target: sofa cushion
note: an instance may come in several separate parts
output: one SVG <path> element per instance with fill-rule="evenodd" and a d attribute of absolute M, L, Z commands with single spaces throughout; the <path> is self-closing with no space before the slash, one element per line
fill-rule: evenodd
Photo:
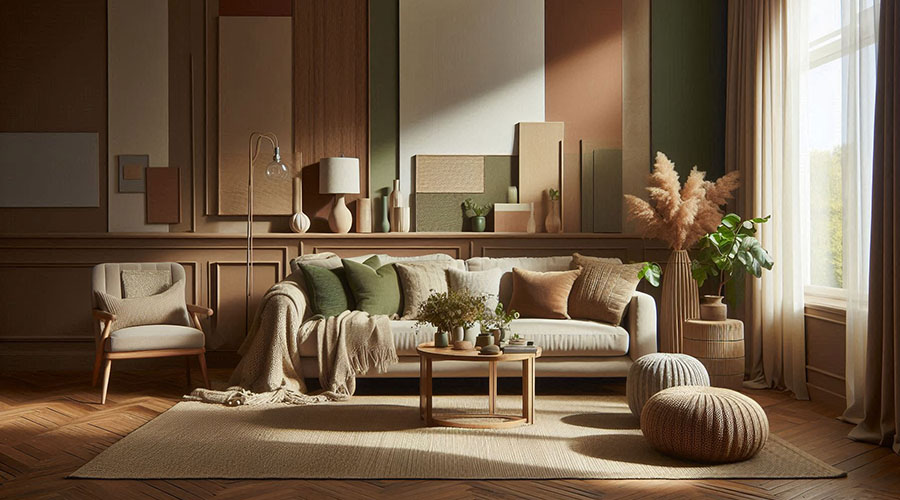
<path fill-rule="evenodd" d="M 403 312 L 402 319 L 412 320 L 417 319 L 419 308 L 433 293 L 446 293 L 448 289 L 446 273 L 448 267 L 452 265 L 452 261 L 419 261 L 417 262 L 399 262 L 394 264 L 399 277 L 403 296 Z"/>
<path fill-rule="evenodd" d="M 161 349 L 176 349 L 199 348 L 204 347 L 205 341 L 203 332 L 192 327 L 173 325 L 146 325 L 123 328 L 111 333 L 105 347 L 108 352 L 143 351 Z"/>
<path fill-rule="evenodd" d="M 517 267 L 524 270 L 543 272 L 568 270 L 572 259 L 571 255 L 564 256 L 534 257 L 516 257 L 500 258 L 476 257 L 465 260 L 469 271 L 483 271 L 489 269 L 501 269 L 504 273 L 500 281 L 499 301 L 508 306 L 512 295 L 512 268 Z M 622 263 L 618 258 L 609 258 L 611 262 Z"/>
<path fill-rule="evenodd" d="M 356 302 L 356 309 L 367 312 L 373 315 L 380 314 L 391 316 L 398 315 L 402 310 L 401 291 L 399 281 L 395 267 L 391 264 L 381 266 L 375 269 L 366 264 L 359 263 L 344 259 L 343 264 L 349 286 Z"/>
<path fill-rule="evenodd" d="M 473 294 L 486 296 L 486 309 L 493 312 L 497 306 L 499 299 L 500 280 L 503 274 L 501 269 L 494 268 L 482 271 L 466 271 L 454 269 L 450 269 L 447 273 L 449 289 L 455 291 L 466 291 Z"/>
<path fill-rule="evenodd" d="M 583 270 L 572 288 L 569 298 L 569 315 L 574 318 L 589 319 L 617 325 L 621 323 L 625 309 L 635 291 L 640 280 L 638 276 L 643 264 L 617 264 L 593 257 L 586 257 L 577 253 L 573 255 L 572 268 L 579 267 Z"/>
<path fill-rule="evenodd" d="M 507 309 L 518 311 L 522 317 L 560 319 L 569 319 L 568 310 L 568 298 L 573 284 L 580 274 L 581 270 L 538 272 L 525 270 L 515 267 L 513 271 L 513 294 Z"/>
<path fill-rule="evenodd" d="M 138 298 L 152 296 L 163 292 L 169 289 L 172 284 L 172 275 L 171 270 L 122 270 L 121 274 L 122 284 L 123 298 Z"/>
<path fill-rule="evenodd" d="M 309 300 L 309 305 L 313 313 L 327 317 L 335 316 L 356 306 L 349 288 L 343 267 L 331 269 L 315 265 L 301 264 L 299 266 L 302 273 Z"/>
<path fill-rule="evenodd" d="M 511 332 L 532 341 L 537 345 L 542 347 L 542 356 L 621 356 L 628 353 L 629 345 L 629 334 L 623 327 L 591 321 L 530 318 L 520 318 L 511 322 Z"/>

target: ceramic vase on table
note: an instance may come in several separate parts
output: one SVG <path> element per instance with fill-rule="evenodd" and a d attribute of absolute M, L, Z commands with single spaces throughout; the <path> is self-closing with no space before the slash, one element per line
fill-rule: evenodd
<path fill-rule="evenodd" d="M 292 231 L 296 233 L 304 233 L 309 229 L 311 221 L 307 215 L 302 212 L 302 178 L 298 175 L 292 179 L 292 196 L 293 214 L 290 219 L 289 224 Z"/>
<path fill-rule="evenodd" d="M 550 200 L 550 207 L 549 212 L 545 218 L 545 228 L 547 233 L 560 233 L 561 231 L 560 200 Z"/>
<path fill-rule="evenodd" d="M 663 275 L 662 289 L 661 293 L 659 323 L 659 343 L 661 352 L 681 353 L 683 349 L 684 320 L 699 318 L 699 292 L 697 284 L 691 273 L 691 260 L 687 250 L 674 250 L 668 260 Z"/>
<path fill-rule="evenodd" d="M 699 315 L 700 319 L 708 321 L 723 321 L 727 319 L 727 304 L 723 303 L 724 297 L 717 295 L 704 295 L 700 297 L 699 310 Z"/>
<path fill-rule="evenodd" d="M 434 347 L 449 347 L 449 334 L 446 332 L 441 332 L 439 331 L 434 333 Z"/>

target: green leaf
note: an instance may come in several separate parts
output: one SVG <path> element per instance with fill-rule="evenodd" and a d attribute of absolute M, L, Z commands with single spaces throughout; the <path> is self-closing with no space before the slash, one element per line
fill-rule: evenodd
<path fill-rule="evenodd" d="M 750 219 L 750 221 L 757 224 L 764 223 L 769 221 L 772 215 L 768 215 L 762 218 L 754 218 Z"/>
<path fill-rule="evenodd" d="M 736 227 L 740 224 L 741 220 L 740 216 L 734 213 L 730 213 L 724 217 L 721 222 L 721 225 L 726 227 L 732 229 Z"/>
<path fill-rule="evenodd" d="M 657 263 L 653 262 L 645 262 L 638 274 L 638 278 L 644 279 L 654 287 L 658 287 L 660 283 L 661 269 Z"/>

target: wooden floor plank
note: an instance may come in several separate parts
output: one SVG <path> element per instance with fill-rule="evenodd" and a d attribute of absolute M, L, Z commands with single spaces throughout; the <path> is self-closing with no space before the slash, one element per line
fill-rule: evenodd
<path fill-rule="evenodd" d="M 99 393 L 90 386 L 90 373 L 43 372 L 0 375 L 0 496 L 7 498 L 40 498 L 269 499 L 305 498 L 320 499 L 430 498 L 434 500 L 464 498 L 492 499 L 551 498 L 578 500 L 591 498 L 630 499 L 650 497 L 756 499 L 787 498 L 897 498 L 900 491 L 900 457 L 888 450 L 845 438 L 851 426 L 837 420 L 834 409 L 815 403 L 794 400 L 789 394 L 775 391 L 744 391 L 766 409 L 772 432 L 820 459 L 850 473 L 847 478 L 816 480 L 625 480 L 477 481 L 446 480 L 434 481 L 374 480 L 168 480 L 136 481 L 68 480 L 64 477 L 126 435 L 179 402 L 185 383 L 181 369 L 166 371 L 142 372 L 118 371 L 114 374 L 107 405 L 99 405 Z M 554 385 L 553 381 L 539 380 L 538 394 L 560 393 L 623 394 L 623 381 L 568 381 Z M 360 392 L 392 394 L 398 386 L 405 395 L 414 386 L 408 382 L 360 380 Z M 477 393 L 481 386 L 447 381 L 444 386 L 461 384 L 453 389 Z M 229 374 L 221 370 L 211 370 L 211 378 L 224 383 Z"/>

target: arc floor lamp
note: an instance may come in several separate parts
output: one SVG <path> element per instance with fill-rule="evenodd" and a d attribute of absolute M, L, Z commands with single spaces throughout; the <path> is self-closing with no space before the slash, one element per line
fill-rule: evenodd
<path fill-rule="evenodd" d="M 273 148 L 273 157 L 266 167 L 266 178 L 275 181 L 287 181 L 290 177 L 290 171 L 287 165 L 282 161 L 277 137 L 274 133 L 252 132 L 249 137 L 248 151 L 249 155 L 248 182 L 247 257 L 246 301 L 247 327 L 251 321 L 250 314 L 250 301 L 252 293 L 253 239 L 253 166 L 259 155 L 261 143 L 264 139 L 271 143 Z"/>

